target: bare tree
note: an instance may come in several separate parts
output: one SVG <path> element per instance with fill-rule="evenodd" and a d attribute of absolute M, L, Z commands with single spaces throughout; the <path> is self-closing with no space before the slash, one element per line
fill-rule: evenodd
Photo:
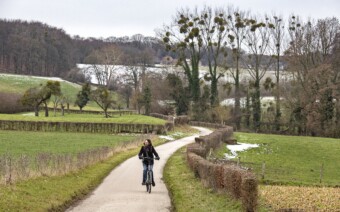
<path fill-rule="evenodd" d="M 292 120 L 298 125 L 299 133 L 317 134 L 321 135 L 325 134 L 330 127 L 334 126 L 335 120 L 336 106 L 334 101 L 336 98 L 336 91 L 338 80 L 338 70 L 330 65 L 330 61 L 332 61 L 333 53 L 336 52 L 336 38 L 340 28 L 338 19 L 323 19 L 316 22 L 311 20 L 304 22 L 298 17 L 291 16 L 289 20 L 289 35 L 291 40 L 289 48 L 287 52 L 289 65 L 289 70 L 293 73 L 294 79 L 293 83 L 296 89 L 300 89 L 300 93 L 294 93 L 292 99 Z"/>
<path fill-rule="evenodd" d="M 209 75 L 205 77 L 210 81 L 210 91 L 211 89 L 210 102 L 211 106 L 219 106 L 218 95 L 218 90 L 217 88 L 219 79 L 223 76 L 223 69 L 218 70 L 218 66 L 222 66 L 222 62 L 223 62 L 227 55 L 227 49 L 228 41 L 227 43 L 228 31 L 227 24 L 228 16 L 226 12 L 221 8 L 217 8 L 214 10 L 210 7 L 206 7 L 198 14 L 200 18 L 199 20 L 198 18 L 201 37 L 203 41 L 203 46 L 207 56 Z M 197 16 L 193 16 L 193 21 L 197 20 Z"/>
<path fill-rule="evenodd" d="M 91 94 L 91 99 L 95 102 L 96 102 L 99 107 L 102 108 L 103 112 L 104 112 L 105 118 L 109 118 L 108 109 L 113 106 L 116 102 L 112 94 L 106 87 L 101 86 L 97 88 L 97 89 L 92 91 Z"/>
<path fill-rule="evenodd" d="M 273 52 L 273 56 L 275 59 L 276 64 L 275 71 L 276 82 L 275 83 L 275 122 L 277 132 L 280 128 L 281 110 L 281 108 L 280 77 L 280 73 L 282 70 L 281 58 L 283 53 L 285 49 L 284 46 L 285 32 L 285 23 L 281 17 L 274 14 L 270 19 L 271 23 L 270 32 L 271 30 L 271 47 Z"/>
<path fill-rule="evenodd" d="M 95 77 L 99 85 L 108 87 L 110 82 L 111 82 L 117 69 L 118 69 L 117 65 L 120 64 L 121 55 L 122 55 L 121 51 L 117 46 L 113 45 L 109 46 L 107 46 L 101 49 L 93 51 L 86 59 L 87 63 L 91 64 L 90 68 L 86 71 L 91 73 L 88 74 L 93 74 Z"/>
<path fill-rule="evenodd" d="M 268 55 L 268 50 L 270 35 L 269 29 L 271 26 L 268 21 L 268 18 L 265 18 L 265 20 L 257 19 L 256 18 L 247 20 L 247 28 L 248 30 L 244 40 L 244 44 L 246 47 L 248 55 L 245 59 L 245 65 L 248 71 L 254 82 L 254 89 L 252 97 L 253 119 L 254 129 L 259 131 L 260 127 L 261 116 L 260 83 L 261 79 L 263 78 L 271 63 L 270 58 L 269 61 L 265 61 L 266 55 Z"/>
<path fill-rule="evenodd" d="M 200 34 L 199 26 L 200 18 L 196 19 L 195 18 L 198 14 L 197 9 L 192 12 L 188 10 L 180 9 L 177 13 L 170 25 L 164 26 L 163 30 L 159 35 L 163 40 L 165 44 L 168 51 L 173 51 L 177 53 L 178 57 L 178 63 L 183 69 L 186 75 L 188 82 L 192 100 L 195 102 L 198 102 L 200 95 L 200 90 L 199 67 L 203 46 L 203 41 Z"/>
<path fill-rule="evenodd" d="M 235 123 L 238 130 L 241 126 L 241 118 L 240 99 L 241 95 L 240 82 L 240 61 L 242 54 L 242 47 L 243 41 L 247 32 L 246 25 L 248 14 L 248 12 L 244 12 L 230 7 L 228 9 L 228 22 L 229 20 L 228 28 L 230 32 L 229 37 L 231 43 L 233 60 L 233 67 L 228 69 L 232 76 L 234 80 L 235 89 L 234 93 L 235 93 L 234 116 Z"/>

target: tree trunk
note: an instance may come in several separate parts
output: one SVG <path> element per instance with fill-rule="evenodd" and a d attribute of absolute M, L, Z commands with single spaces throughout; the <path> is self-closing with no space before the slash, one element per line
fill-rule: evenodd
<path fill-rule="evenodd" d="M 48 106 L 47 108 L 47 103 L 45 103 L 45 117 L 48 117 L 49 115 Z"/>
<path fill-rule="evenodd" d="M 236 126 L 236 130 L 239 130 L 241 127 L 241 118 L 240 101 L 240 93 L 239 76 L 239 65 L 238 58 L 237 56 L 236 63 L 236 68 L 235 85 L 235 97 L 234 114 L 234 119 Z"/>
<path fill-rule="evenodd" d="M 258 78 L 255 82 L 255 89 L 253 105 L 253 120 L 254 128 L 256 131 L 260 130 L 261 111 L 260 91 L 260 81 Z"/>
<path fill-rule="evenodd" d="M 36 105 L 34 107 L 35 116 L 38 117 L 39 115 L 39 107 L 40 106 Z"/>
<path fill-rule="evenodd" d="M 280 99 L 280 80 L 279 76 L 280 76 L 279 70 L 280 66 L 279 67 L 280 59 L 280 55 L 278 54 L 277 66 L 276 75 L 276 106 L 275 123 L 276 131 L 279 131 L 280 129 L 280 120 L 281 116 L 280 105 L 281 104 Z"/>
<path fill-rule="evenodd" d="M 217 106 L 219 104 L 218 100 L 218 96 L 217 81 L 218 81 L 216 77 L 217 76 L 213 76 L 211 80 L 211 94 L 210 98 L 211 102 L 210 102 L 212 107 L 215 106 Z"/>
<path fill-rule="evenodd" d="M 193 67 L 192 73 L 192 77 L 191 82 L 192 82 L 190 88 L 191 88 L 192 98 L 195 103 L 197 103 L 199 101 L 200 97 L 200 92 L 201 94 L 200 90 L 199 77 L 199 73 L 198 66 L 196 67 L 197 66 Z"/>
<path fill-rule="evenodd" d="M 54 117 L 56 117 L 56 106 L 54 106 Z"/>
<path fill-rule="evenodd" d="M 250 126 L 250 120 L 251 108 L 250 101 L 249 88 L 247 89 L 246 104 L 246 108 L 245 123 L 247 128 L 251 127 Z"/>
<path fill-rule="evenodd" d="M 61 115 L 64 116 L 64 111 L 65 107 L 63 105 L 61 108 L 61 113 L 62 111 Z"/>

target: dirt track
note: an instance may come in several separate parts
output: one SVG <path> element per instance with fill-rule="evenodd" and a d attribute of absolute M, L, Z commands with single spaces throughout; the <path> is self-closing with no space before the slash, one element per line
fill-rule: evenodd
<path fill-rule="evenodd" d="M 67 210 L 67 211 L 92 212 L 96 211 L 99 212 L 127 211 L 169 211 L 171 206 L 170 198 L 168 194 L 168 191 L 162 179 L 163 167 L 168 159 L 177 149 L 194 141 L 194 137 L 198 135 L 188 137 L 164 144 L 155 148 L 161 158 L 159 161 L 155 161 L 154 170 L 154 175 L 156 186 L 152 188 L 151 194 L 147 193 L 145 186 L 141 186 L 142 178 L 142 165 L 137 156 L 130 158 L 112 171 L 96 189 L 84 200 Z M 200 135 L 205 135 L 212 132 L 204 128 L 196 128 L 200 130 Z"/>

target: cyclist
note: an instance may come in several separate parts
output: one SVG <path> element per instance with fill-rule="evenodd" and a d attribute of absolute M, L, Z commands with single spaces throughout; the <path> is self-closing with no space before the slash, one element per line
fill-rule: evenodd
<path fill-rule="evenodd" d="M 143 159 L 143 178 L 142 185 L 145 185 L 147 170 L 148 163 L 150 163 L 151 172 L 153 170 L 154 158 L 155 155 L 155 159 L 158 160 L 160 159 L 158 154 L 155 149 L 152 145 L 152 143 L 150 139 L 146 139 L 144 142 L 144 146 L 142 146 L 138 155 L 140 159 Z M 152 186 L 155 186 L 155 183 L 153 177 L 153 173 L 152 175 Z M 151 158 L 148 162 L 146 158 Z"/>

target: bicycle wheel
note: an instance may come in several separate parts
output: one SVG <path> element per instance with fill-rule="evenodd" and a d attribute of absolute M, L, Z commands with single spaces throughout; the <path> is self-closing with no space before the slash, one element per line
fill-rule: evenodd
<path fill-rule="evenodd" d="M 147 174 L 146 187 L 147 185 L 147 192 L 151 193 L 151 189 L 152 185 L 151 187 L 152 181 L 152 175 L 151 171 L 148 171 Z"/>
<path fill-rule="evenodd" d="M 147 192 L 150 193 L 151 193 L 151 186 L 152 188 L 151 184 L 147 184 L 146 187 L 147 185 Z"/>

